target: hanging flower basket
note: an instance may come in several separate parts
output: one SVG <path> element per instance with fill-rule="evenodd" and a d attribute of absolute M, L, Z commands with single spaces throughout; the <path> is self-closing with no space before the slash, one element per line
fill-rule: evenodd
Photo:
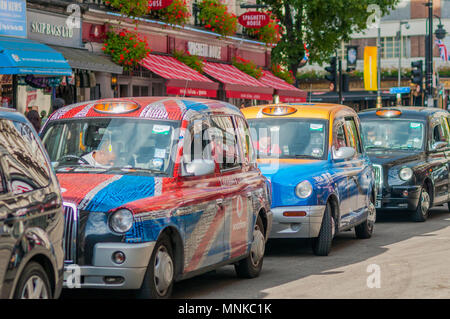
<path fill-rule="evenodd" d="M 184 25 L 188 22 L 191 15 L 187 6 L 186 0 L 175 0 L 167 7 L 162 9 L 156 10 L 150 10 L 148 14 L 149 18 L 150 18 L 162 21 L 172 25 Z"/>
<path fill-rule="evenodd" d="M 279 64 L 274 64 L 276 65 L 272 65 L 271 70 L 274 75 L 282 79 L 286 82 L 290 84 L 292 84 L 295 82 L 295 78 L 292 72 L 293 71 L 288 70 L 284 67 Z"/>
<path fill-rule="evenodd" d="M 105 4 L 119 11 L 123 15 L 130 17 L 140 17 L 148 13 L 148 1 L 144 0 L 106 0 Z"/>
<path fill-rule="evenodd" d="M 262 68 L 256 65 L 256 64 L 249 60 L 244 59 L 238 56 L 237 56 L 232 59 L 232 64 L 241 71 L 257 79 L 258 79 L 262 76 L 263 72 Z"/>
<path fill-rule="evenodd" d="M 282 29 L 278 19 L 270 11 L 266 13 L 268 13 L 270 17 L 269 22 L 267 25 L 261 28 L 250 29 L 246 29 L 248 36 L 254 39 L 265 43 L 269 46 L 275 46 L 281 39 Z"/>
<path fill-rule="evenodd" d="M 223 36 L 230 36 L 236 34 L 237 24 L 237 19 L 236 15 L 229 12 L 227 6 L 218 0 L 204 0 L 199 3 L 199 13 L 198 17 L 200 21 L 202 26 L 206 28 Z"/>
<path fill-rule="evenodd" d="M 138 33 L 126 30 L 119 31 L 111 31 L 107 33 L 107 37 L 104 43 L 104 47 L 102 49 L 106 54 L 110 55 L 113 61 L 119 65 L 123 66 L 124 70 L 128 70 L 132 69 L 144 58 L 149 55 L 151 51 L 146 40 L 140 37 Z"/>
<path fill-rule="evenodd" d="M 173 54 L 174 57 L 179 61 L 185 64 L 191 68 L 199 72 L 199 73 L 203 73 L 204 61 L 205 60 L 195 55 L 192 55 L 188 52 L 181 51 L 179 50 L 175 50 Z"/>

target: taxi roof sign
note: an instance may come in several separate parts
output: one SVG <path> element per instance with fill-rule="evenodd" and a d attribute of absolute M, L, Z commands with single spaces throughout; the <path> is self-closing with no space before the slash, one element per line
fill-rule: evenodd
<path fill-rule="evenodd" d="M 382 117 L 388 117 L 388 118 L 400 116 L 403 113 L 399 110 L 394 109 L 390 109 L 388 110 L 380 110 L 376 111 L 376 115 Z"/>
<path fill-rule="evenodd" d="M 98 103 L 93 106 L 93 109 L 98 112 L 101 113 L 120 114 L 133 112 L 139 108 L 139 105 L 135 103 L 128 101 L 105 101 Z"/>
<path fill-rule="evenodd" d="M 293 107 L 287 106 L 269 106 L 271 107 L 266 107 L 262 109 L 262 113 L 266 115 L 273 116 L 283 116 L 292 114 L 298 111 L 297 110 L 297 109 Z"/>

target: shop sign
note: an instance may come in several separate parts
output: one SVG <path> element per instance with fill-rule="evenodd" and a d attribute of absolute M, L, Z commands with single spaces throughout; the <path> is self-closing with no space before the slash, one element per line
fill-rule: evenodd
<path fill-rule="evenodd" d="M 167 7 L 174 1 L 172 0 L 149 0 L 148 3 L 148 8 L 151 10 L 159 10 Z"/>
<path fill-rule="evenodd" d="M 0 0 L 0 35 L 3 36 L 20 37 L 27 38 L 27 25 L 26 4 L 26 0 Z"/>
<path fill-rule="evenodd" d="M 267 25 L 268 24 L 270 19 L 268 14 L 267 14 L 263 12 L 251 11 L 243 14 L 239 16 L 238 21 L 240 24 L 246 28 L 261 28 Z"/>
<path fill-rule="evenodd" d="M 166 91 L 168 95 L 187 96 L 211 97 L 216 97 L 217 95 L 217 91 L 215 90 L 192 88 L 167 87 Z"/>
<path fill-rule="evenodd" d="M 188 47 L 189 54 L 205 57 L 217 59 L 221 59 L 221 47 L 219 46 L 210 45 L 202 43 L 194 42 L 189 41 L 187 45 Z"/>
<path fill-rule="evenodd" d="M 75 28 L 70 23 L 66 23 L 70 20 L 68 16 L 56 15 L 49 13 L 43 13 L 29 10 L 27 13 L 28 27 L 28 38 L 44 43 L 62 46 L 76 47 L 77 48 L 82 46 L 81 37 L 81 28 Z"/>

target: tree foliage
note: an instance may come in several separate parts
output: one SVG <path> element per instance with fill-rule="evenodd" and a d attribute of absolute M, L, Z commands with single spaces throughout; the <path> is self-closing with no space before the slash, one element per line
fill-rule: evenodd
<path fill-rule="evenodd" d="M 378 5 L 380 16 L 384 15 L 394 8 L 399 0 L 258 0 L 259 3 L 268 5 L 270 10 L 276 15 L 284 29 L 284 33 L 281 40 L 276 47 L 272 49 L 272 63 L 277 64 L 283 64 L 296 74 L 297 68 L 303 66 L 302 62 L 305 52 L 304 44 L 308 44 L 309 56 L 309 61 L 321 64 L 329 59 L 340 45 L 342 41 L 349 41 L 351 34 L 367 29 L 368 23 L 373 23 L 374 10 L 367 10 L 369 5 L 374 4 Z"/>

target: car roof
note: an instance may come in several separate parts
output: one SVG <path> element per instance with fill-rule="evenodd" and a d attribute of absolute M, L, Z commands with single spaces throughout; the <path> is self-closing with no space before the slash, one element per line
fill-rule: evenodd
<path fill-rule="evenodd" d="M 438 113 L 444 113 L 449 114 L 447 111 L 439 108 L 429 107 L 422 107 L 404 106 L 399 107 L 383 107 L 382 110 L 397 110 L 401 111 L 401 115 L 394 118 L 397 119 L 402 118 L 415 119 L 426 119 Z M 358 114 L 361 119 L 368 118 L 382 118 L 376 115 L 376 111 L 381 109 L 372 108 L 359 112 Z M 384 119 L 389 119 L 388 117 Z"/>
<path fill-rule="evenodd" d="M 25 116 L 14 109 L 0 107 L 0 118 L 15 121 L 20 122 L 25 124 L 29 123 L 28 122 Z"/>
<path fill-rule="evenodd" d="M 325 103 L 279 103 L 277 104 L 271 104 L 249 107 L 247 107 L 241 110 L 245 117 L 249 119 L 260 118 L 284 118 L 288 117 L 293 118 L 310 118 L 329 119 L 331 113 L 335 113 L 340 110 L 345 110 L 350 111 L 356 114 L 353 109 L 347 106 L 339 104 Z M 287 115 L 282 116 L 278 116 L 266 115 L 262 113 L 262 109 L 266 107 L 276 107 L 274 106 L 283 107 L 292 107 L 297 110 L 295 113 Z"/>
<path fill-rule="evenodd" d="M 205 114 L 212 113 L 214 114 L 243 115 L 237 107 L 226 102 L 215 100 L 196 98 L 174 97 L 128 97 L 126 98 L 117 98 L 93 100 L 66 106 L 57 110 L 49 117 L 49 121 L 62 119 L 85 118 L 112 117 L 143 118 L 150 119 L 173 120 L 182 120 L 196 114 Z M 109 113 L 99 112 L 94 109 L 95 104 L 117 102 L 119 101 L 137 104 L 138 108 L 130 112 L 117 113 Z"/>

